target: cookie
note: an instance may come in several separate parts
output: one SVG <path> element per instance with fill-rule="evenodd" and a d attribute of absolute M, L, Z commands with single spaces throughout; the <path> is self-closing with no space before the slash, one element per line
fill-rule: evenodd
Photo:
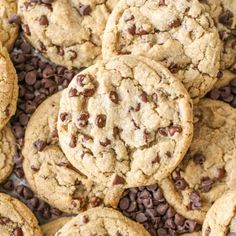
<path fill-rule="evenodd" d="M 225 103 L 208 99 L 202 99 L 198 105 L 194 107 L 194 134 L 192 143 L 186 156 L 182 162 L 169 178 L 164 180 L 161 185 L 166 200 L 176 207 L 177 212 L 188 218 L 196 220 L 200 223 L 202 223 L 207 211 L 215 201 L 218 198 L 226 191 L 236 187 L 236 172 L 235 168 L 236 164 L 236 137 L 235 133 L 236 127 L 236 110 Z"/>
<path fill-rule="evenodd" d="M 150 234 L 145 230 L 143 226 L 137 223 L 130 220 L 117 211 L 113 209 L 109 208 L 94 208 L 80 214 L 74 218 L 62 227 L 54 236 L 64 236 L 75 235 L 79 236 L 96 235 L 106 235 L 117 236 L 124 235 L 135 236 L 139 235 L 146 236 L 150 236 Z"/>
<path fill-rule="evenodd" d="M 74 67 L 79 68 L 88 66 L 94 63 L 101 55 L 101 39 L 110 10 L 111 0 L 108 5 L 106 0 L 84 0 L 80 1 L 74 0 L 67 0 L 47 1 L 47 4 L 41 1 L 21 0 L 19 2 L 18 13 L 23 23 L 23 28 L 26 37 L 31 44 L 53 62 L 56 64 L 65 66 L 69 68 Z"/>
<path fill-rule="evenodd" d="M 26 129 L 24 147 L 22 152 L 24 157 L 23 166 L 25 176 L 32 189 L 45 201 L 64 212 L 76 214 L 90 207 L 98 206 L 103 204 L 115 207 L 118 205 L 123 190 L 117 186 L 109 189 L 100 184 L 96 184 L 80 173 L 75 171 L 66 158 L 59 145 L 56 126 L 61 93 L 57 93 L 43 102 L 37 109 L 32 116 L 28 124 Z"/>
<path fill-rule="evenodd" d="M 16 109 L 16 105 L 18 94 L 17 76 L 13 65 L 9 57 L 9 55 L 6 48 L 1 46 L 1 42 L 0 44 L 0 69 L 1 67 L 0 74 L 0 130 L 5 126 L 11 117 L 15 113 Z"/>
<path fill-rule="evenodd" d="M 1 236 L 8 236 L 12 235 L 17 236 L 42 236 L 42 234 L 40 228 L 36 219 L 33 214 L 23 203 L 7 194 L 0 193 L 0 228 Z"/>
<path fill-rule="evenodd" d="M 16 38 L 17 38 L 18 32 L 18 28 L 19 20 L 16 15 L 17 9 L 17 2 L 14 0 L 1 0 L 0 3 L 0 41 L 9 51 L 12 48 Z"/>
<path fill-rule="evenodd" d="M 168 68 L 183 83 L 193 99 L 197 99 L 204 96 L 213 86 L 216 81 L 216 76 L 219 70 L 220 60 L 221 45 L 217 30 L 214 26 L 214 22 L 203 5 L 196 0 L 187 0 L 175 1 L 171 0 L 145 1 L 121 0 L 115 7 L 108 20 L 105 30 L 103 40 L 103 56 L 105 59 L 122 54 L 129 54 L 145 56 L 160 62 Z"/>
<path fill-rule="evenodd" d="M 235 211 L 236 207 L 236 191 L 234 190 L 235 191 L 230 191 L 226 193 L 219 198 L 215 202 L 209 210 L 204 221 L 202 235 L 205 236 L 232 236 L 236 235 L 236 215 Z"/>
<path fill-rule="evenodd" d="M 1 183 L 11 174 L 13 167 L 13 157 L 16 153 L 16 144 L 15 139 L 9 127 L 4 127 L 0 132 L 0 183 Z"/>
<path fill-rule="evenodd" d="M 43 225 L 41 226 L 41 230 L 43 234 L 43 236 L 55 236 L 55 233 L 59 230 L 68 222 L 73 218 L 71 217 L 62 217 L 60 218 L 59 218 Z"/>
<path fill-rule="evenodd" d="M 189 146 L 192 138 L 192 108 L 191 101 L 187 92 L 181 83 L 176 79 L 161 65 L 149 59 L 141 57 L 136 58 L 132 56 L 122 56 L 106 61 L 101 61 L 78 74 L 63 93 L 60 106 L 58 125 L 58 131 L 60 144 L 69 161 L 79 170 L 94 181 L 108 186 L 123 185 L 123 187 L 134 187 L 152 184 L 165 177 L 178 165 Z"/>

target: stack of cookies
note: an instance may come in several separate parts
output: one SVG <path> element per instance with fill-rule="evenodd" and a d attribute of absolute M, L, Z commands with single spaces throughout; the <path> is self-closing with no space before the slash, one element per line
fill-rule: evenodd
<path fill-rule="evenodd" d="M 80 0 L 0 0 L 0 211 L 0 236 L 109 236 L 178 236 L 236 236 L 236 19 L 236 0 Z"/>

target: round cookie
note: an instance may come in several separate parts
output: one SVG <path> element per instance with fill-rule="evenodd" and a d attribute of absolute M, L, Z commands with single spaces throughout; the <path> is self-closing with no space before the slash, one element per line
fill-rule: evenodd
<path fill-rule="evenodd" d="M 0 45 L 0 69 L 1 67 L 0 74 L 0 130 L 6 125 L 11 117 L 15 113 L 18 94 L 17 76 L 16 73 L 15 69 L 9 57 L 9 55 L 6 48 L 1 46 L 1 42 Z"/>
<path fill-rule="evenodd" d="M 16 153 L 16 144 L 15 139 L 12 133 L 10 128 L 6 126 L 0 132 L 0 183 L 1 183 L 11 174 L 13 167 L 13 157 Z"/>
<path fill-rule="evenodd" d="M 85 176 L 75 170 L 68 161 L 59 146 L 56 126 L 59 109 L 59 105 L 61 93 L 57 93 L 44 101 L 37 109 L 32 116 L 27 126 L 25 137 L 24 147 L 22 152 L 24 157 L 23 166 L 26 178 L 32 189 L 45 201 L 64 212 L 76 214 L 90 207 L 95 207 L 103 204 L 109 206 L 116 207 L 118 204 L 123 191 L 120 187 L 116 186 L 109 189 L 100 184 L 96 184 Z"/>
<path fill-rule="evenodd" d="M 207 99 L 202 99 L 199 104 L 194 107 L 194 134 L 192 143 L 187 154 L 182 162 L 169 178 L 165 179 L 161 184 L 164 194 L 164 195 L 168 202 L 176 207 L 176 211 L 186 217 L 202 223 L 207 211 L 215 201 L 218 198 L 226 191 L 236 187 L 236 137 L 235 133 L 236 127 L 236 110 L 224 102 Z"/>
<path fill-rule="evenodd" d="M 64 225 L 72 219 L 72 217 L 62 217 L 60 218 L 59 218 L 43 225 L 41 226 L 41 230 L 43 234 L 43 236 L 55 236 L 55 233 L 61 229 Z"/>
<path fill-rule="evenodd" d="M 202 233 L 203 236 L 232 236 L 236 235 L 236 200 L 235 202 L 236 196 L 236 190 L 227 192 L 218 199 L 215 202 L 209 210 L 204 221 Z"/>
<path fill-rule="evenodd" d="M 178 1 L 168 0 L 160 0 L 156 1 L 150 0 L 145 1 L 121 0 L 115 7 L 107 22 L 104 34 L 102 51 L 105 59 L 122 54 L 129 54 L 145 56 L 160 62 L 168 68 L 183 83 L 193 99 L 197 99 L 204 96 L 213 86 L 216 81 L 216 76 L 219 70 L 220 60 L 221 45 L 218 33 L 210 16 L 203 5 L 196 0 L 182 0 Z"/>
<path fill-rule="evenodd" d="M 1 0 L 0 3 L 0 41 L 9 51 L 12 48 L 16 38 L 17 38 L 18 32 L 18 26 L 14 21 L 14 17 L 16 21 L 17 3 L 15 0 Z"/>
<path fill-rule="evenodd" d="M 66 236 L 73 235 L 82 236 L 93 235 L 97 235 L 106 236 L 104 235 L 119 236 L 124 235 L 135 236 L 139 235 L 146 236 L 150 236 L 150 234 L 145 230 L 143 226 L 129 219 L 124 216 L 119 212 L 113 209 L 109 208 L 102 208 L 94 208 L 80 214 L 74 218 L 62 227 L 54 236 Z"/>
<path fill-rule="evenodd" d="M 63 93 L 61 101 L 58 123 L 58 129 L 60 144 L 70 162 L 79 170 L 94 181 L 108 186 L 121 185 L 125 187 L 133 187 L 153 184 L 165 177 L 177 166 L 182 159 L 190 144 L 192 136 L 192 105 L 188 93 L 180 82 L 176 79 L 161 65 L 149 59 L 141 57 L 136 58 L 132 56 L 120 56 L 107 61 L 101 61 L 75 76 L 69 86 Z"/>
<path fill-rule="evenodd" d="M 46 4 L 39 1 L 23 0 L 19 0 L 18 14 L 21 18 L 26 37 L 31 44 L 53 62 L 57 64 L 65 66 L 69 68 L 74 67 L 79 68 L 88 66 L 94 63 L 101 55 L 101 39 L 105 25 L 109 15 L 111 2 L 109 0 L 108 5 L 106 0 L 84 0 L 80 1 L 76 0 L 64 0 L 50 1 Z"/>
<path fill-rule="evenodd" d="M 18 200 L 8 195 L 1 193 L 0 194 L 0 228 L 1 236 L 7 236 L 12 235 L 16 236 L 20 235 L 29 236 L 42 236 L 42 234 L 40 228 L 36 219 L 32 212 L 21 202 Z"/>

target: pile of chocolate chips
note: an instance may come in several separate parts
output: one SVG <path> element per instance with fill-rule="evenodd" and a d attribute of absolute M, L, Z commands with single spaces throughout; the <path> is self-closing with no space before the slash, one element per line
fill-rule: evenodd
<path fill-rule="evenodd" d="M 123 197 L 120 201 L 119 206 L 120 211 L 125 215 L 130 218 L 144 225 L 145 228 L 149 231 L 152 236 L 168 236 L 166 235 L 176 236 L 185 233 L 189 233 L 201 230 L 201 227 L 198 223 L 192 220 L 186 219 L 175 211 L 173 207 L 168 204 L 163 195 L 161 188 L 156 185 L 152 185 L 146 187 L 132 188 L 126 191 Z"/>
<path fill-rule="evenodd" d="M 25 183 L 24 174 L 22 166 L 22 160 L 23 160 L 21 152 L 24 142 L 24 135 L 27 124 L 32 114 L 36 109 L 46 98 L 60 90 L 67 87 L 69 83 L 76 73 L 78 73 L 78 70 L 69 70 L 61 66 L 57 66 L 50 63 L 39 55 L 24 39 L 22 35 L 20 35 L 16 42 L 13 50 L 11 54 L 11 58 L 16 69 L 18 77 L 19 91 L 19 95 L 16 114 L 11 120 L 12 130 L 16 138 L 17 144 L 17 154 L 13 158 L 15 166 L 13 174 L 10 177 L 6 182 L 2 184 L 2 188 L 7 192 L 18 197 L 28 205 L 35 213 L 39 219 L 49 219 L 53 216 L 57 216 L 61 214 L 60 210 L 55 209 L 39 199 L 28 186 L 21 183 Z"/>

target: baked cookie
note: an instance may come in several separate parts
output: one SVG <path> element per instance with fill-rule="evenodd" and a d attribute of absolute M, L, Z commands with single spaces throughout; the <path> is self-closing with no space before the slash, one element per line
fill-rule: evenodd
<path fill-rule="evenodd" d="M 64 212 L 76 214 L 90 207 L 94 207 L 103 204 L 114 207 L 118 205 L 121 196 L 124 191 L 118 186 L 108 189 L 100 184 L 96 184 L 80 173 L 75 170 L 68 161 L 59 146 L 56 126 L 61 93 L 57 93 L 44 101 L 36 110 L 28 123 L 25 135 L 25 140 L 24 147 L 22 152 L 24 157 L 23 166 L 26 178 L 32 189 L 45 201 Z"/>
<path fill-rule="evenodd" d="M 20 0 L 19 1 L 18 13 L 23 24 L 23 28 L 26 37 L 31 44 L 53 62 L 57 64 L 65 66 L 69 68 L 74 67 L 80 68 L 82 67 L 86 67 L 94 63 L 101 56 L 101 39 L 110 10 L 110 1 L 108 5 L 106 0 L 69 0 L 46 1 L 46 3 L 42 3 L 42 1 Z"/>
<path fill-rule="evenodd" d="M 202 235 L 205 236 L 232 236 L 236 235 L 236 211 L 235 213 L 236 205 L 236 191 L 234 190 L 235 191 L 231 191 L 227 192 L 218 199 L 215 202 L 209 210 L 204 221 Z"/>
<path fill-rule="evenodd" d="M 12 48 L 16 38 L 17 38 L 18 32 L 18 24 L 16 24 L 17 19 L 16 15 L 17 9 L 17 4 L 16 0 L 1 0 L 0 3 L 0 43 L 1 43 L 9 50 Z"/>
<path fill-rule="evenodd" d="M 236 0 L 217 0 L 219 1 L 211 0 L 205 0 L 206 5 L 208 8 L 208 10 L 213 18 L 216 26 L 219 32 L 220 37 L 223 45 L 223 49 L 221 57 L 221 63 L 220 72 L 218 75 L 218 79 L 215 85 L 218 88 L 227 85 L 230 81 L 236 77 Z"/>
<path fill-rule="evenodd" d="M 192 136 L 192 105 L 188 94 L 183 85 L 176 79 L 161 65 L 149 59 L 141 57 L 136 58 L 132 56 L 120 56 L 107 61 L 101 61 L 75 76 L 69 86 L 63 93 L 61 101 L 58 123 L 58 129 L 60 144 L 70 162 L 79 170 L 94 181 L 108 186 L 121 185 L 125 187 L 133 187 L 153 184 L 165 177 L 177 166 L 182 159 L 190 144 Z"/>
<path fill-rule="evenodd" d="M 15 113 L 18 94 L 18 90 L 17 77 L 15 69 L 11 61 L 8 53 L 6 48 L 2 46 L 0 42 L 0 96 L 0 130 L 6 125 L 11 117 Z"/>
<path fill-rule="evenodd" d="M 82 236 L 93 235 L 97 235 L 106 236 L 104 235 L 119 236 L 124 235 L 135 236 L 139 235 L 146 236 L 150 236 L 150 234 L 145 230 L 143 226 L 136 222 L 132 221 L 124 216 L 119 212 L 113 209 L 109 208 L 98 208 L 94 208 L 80 214 L 74 218 L 62 227 L 54 236 L 68 236 L 73 235 Z"/>
<path fill-rule="evenodd" d="M 43 225 L 41 226 L 41 230 L 43 234 L 43 236 L 55 236 L 55 233 L 59 230 L 68 222 L 73 218 L 71 217 L 62 217 L 60 218 L 59 218 Z"/>
<path fill-rule="evenodd" d="M 202 224 L 206 213 L 213 203 L 226 191 L 236 187 L 236 137 L 235 133 L 236 127 L 236 110 L 224 102 L 207 99 L 202 99 L 198 105 L 194 107 L 194 134 L 192 143 L 186 156 L 182 162 L 169 178 L 164 180 L 161 184 L 164 194 L 164 195 L 168 202 L 176 207 L 176 211 L 187 218 L 193 219 Z"/>
<path fill-rule="evenodd" d="M 11 174 L 13 167 L 13 157 L 16 153 L 16 144 L 15 139 L 9 127 L 6 126 L 6 127 L 1 130 L 0 133 L 0 183 L 1 183 Z"/>
<path fill-rule="evenodd" d="M 213 20 L 206 11 L 204 6 L 196 0 L 181 0 L 177 1 L 171 0 L 160 0 L 156 1 L 150 0 L 145 1 L 121 0 L 116 6 L 109 18 L 105 31 L 103 41 L 103 57 L 106 59 L 116 55 L 125 54 L 129 54 L 146 56 L 159 62 L 166 66 L 183 83 L 193 99 L 203 97 L 213 86 L 216 81 L 216 76 L 219 70 L 220 60 L 221 45 L 217 30 L 214 26 Z"/>
<path fill-rule="evenodd" d="M 42 234 L 40 228 L 36 219 L 32 212 L 21 202 L 18 200 L 8 195 L 1 193 L 0 194 L 0 228 L 1 236 L 8 236 L 12 235 L 17 236 L 42 236 Z"/>

